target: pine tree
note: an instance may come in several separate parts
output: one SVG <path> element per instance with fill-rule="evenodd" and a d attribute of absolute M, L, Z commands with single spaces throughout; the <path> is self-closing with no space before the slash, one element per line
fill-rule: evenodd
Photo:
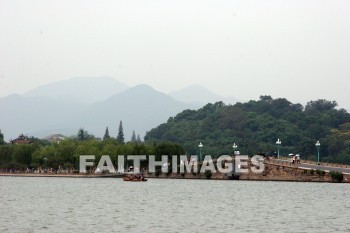
<path fill-rule="evenodd" d="M 141 139 L 139 134 L 138 133 L 136 141 L 139 142 L 141 142 Z"/>
<path fill-rule="evenodd" d="M 93 139 L 95 138 L 94 135 L 90 134 L 89 133 L 86 129 L 85 131 L 84 128 L 80 128 L 77 134 L 77 138 L 80 142 L 81 141 Z"/>
<path fill-rule="evenodd" d="M 1 128 L 0 130 L 0 145 L 3 145 L 4 143 L 4 136 L 2 132 L 1 133 Z"/>
<path fill-rule="evenodd" d="M 121 143 L 124 143 L 124 137 L 123 128 L 122 121 L 120 121 L 118 133 L 117 137 L 117 141 Z"/>
<path fill-rule="evenodd" d="M 85 135 L 84 130 L 85 129 L 81 128 L 78 130 L 77 139 L 80 141 L 85 140 Z"/>
<path fill-rule="evenodd" d="M 136 137 L 134 129 L 133 132 L 131 139 L 131 142 L 136 142 Z"/>
<path fill-rule="evenodd" d="M 105 132 L 103 139 L 104 140 L 110 139 L 109 130 L 107 126 Z"/>

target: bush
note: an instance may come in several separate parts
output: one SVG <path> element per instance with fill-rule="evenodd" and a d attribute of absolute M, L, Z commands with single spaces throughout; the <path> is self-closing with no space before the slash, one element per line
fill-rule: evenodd
<path fill-rule="evenodd" d="M 156 177 L 160 177 L 159 176 L 161 172 L 161 169 L 157 168 L 155 174 Z"/>
<path fill-rule="evenodd" d="M 204 174 L 207 179 L 210 179 L 212 175 L 212 174 L 211 170 L 206 170 Z"/>
<path fill-rule="evenodd" d="M 168 169 L 167 176 L 171 174 L 172 172 L 172 166 L 169 166 Z"/>
<path fill-rule="evenodd" d="M 331 177 L 333 181 L 334 182 L 338 182 L 338 183 L 343 181 L 343 173 L 335 171 L 330 171 L 328 175 L 331 176 Z"/>
<path fill-rule="evenodd" d="M 316 174 L 320 176 L 324 176 L 326 172 L 323 170 L 321 170 L 317 169 L 316 172 Z"/>
<path fill-rule="evenodd" d="M 102 174 L 110 174 L 109 170 L 104 170 L 103 169 Z"/>
<path fill-rule="evenodd" d="M 312 169 L 310 171 L 309 169 L 309 174 L 312 175 L 316 172 L 314 171 L 316 170 Z"/>

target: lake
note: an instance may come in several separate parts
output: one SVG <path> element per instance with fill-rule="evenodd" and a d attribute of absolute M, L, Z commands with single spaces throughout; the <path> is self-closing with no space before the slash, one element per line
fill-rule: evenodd
<path fill-rule="evenodd" d="M 350 232 L 349 218 L 350 214 L 350 184 L 279 182 L 193 180 L 150 179 L 146 182 L 125 182 L 121 179 L 113 178 L 80 178 L 24 177 L 0 177 L 0 232 L 154 232 L 328 232 Z"/>

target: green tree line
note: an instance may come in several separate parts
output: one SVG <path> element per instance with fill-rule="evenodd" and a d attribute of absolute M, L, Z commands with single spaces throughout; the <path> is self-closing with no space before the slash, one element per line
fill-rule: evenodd
<path fill-rule="evenodd" d="M 10 144 L 0 145 L 0 168 L 5 169 L 17 169 L 36 168 L 40 167 L 45 168 L 52 168 L 56 169 L 59 167 L 66 169 L 79 170 L 79 155 L 95 155 L 96 157 L 95 162 L 96 166 L 102 155 L 109 155 L 112 161 L 117 168 L 117 155 L 156 155 L 157 159 L 161 160 L 161 155 L 177 155 L 184 154 L 184 150 L 179 144 L 167 142 L 155 143 L 141 143 L 137 142 L 121 143 L 114 139 L 107 139 L 103 141 L 99 141 L 94 139 L 81 140 L 73 139 L 66 139 L 58 143 L 53 143 L 51 144 L 36 142 L 29 144 Z"/>
<path fill-rule="evenodd" d="M 321 144 L 320 153 L 323 161 L 350 163 L 350 114 L 345 110 L 336 108 L 337 104 L 335 101 L 319 100 L 308 102 L 305 107 L 300 104 L 294 104 L 283 98 L 274 99 L 270 96 L 261 96 L 258 101 L 250 101 L 246 103 L 237 103 L 233 105 L 226 105 L 222 102 L 206 105 L 198 110 L 185 110 L 174 117 L 170 117 L 167 122 L 149 131 L 145 137 L 145 141 L 152 142 L 169 141 L 181 144 L 188 154 L 199 154 L 198 142 L 203 142 L 203 153 L 215 156 L 233 153 L 232 145 L 236 142 L 241 153 L 251 155 L 257 153 L 273 154 L 277 150 L 275 142 L 279 138 L 282 142 L 280 154 L 300 153 L 304 159 L 316 159 L 315 141 L 319 140 Z"/>

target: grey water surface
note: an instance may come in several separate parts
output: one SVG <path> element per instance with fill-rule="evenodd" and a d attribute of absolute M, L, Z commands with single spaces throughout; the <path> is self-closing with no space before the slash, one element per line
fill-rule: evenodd
<path fill-rule="evenodd" d="M 111 178 L 2 177 L 1 177 L 0 178 L 0 232 L 157 232 L 328 232 L 350 232 L 350 184 L 314 183 L 284 182 L 228 181 L 196 180 L 150 179 L 146 182 L 125 182 L 121 179 Z"/>

